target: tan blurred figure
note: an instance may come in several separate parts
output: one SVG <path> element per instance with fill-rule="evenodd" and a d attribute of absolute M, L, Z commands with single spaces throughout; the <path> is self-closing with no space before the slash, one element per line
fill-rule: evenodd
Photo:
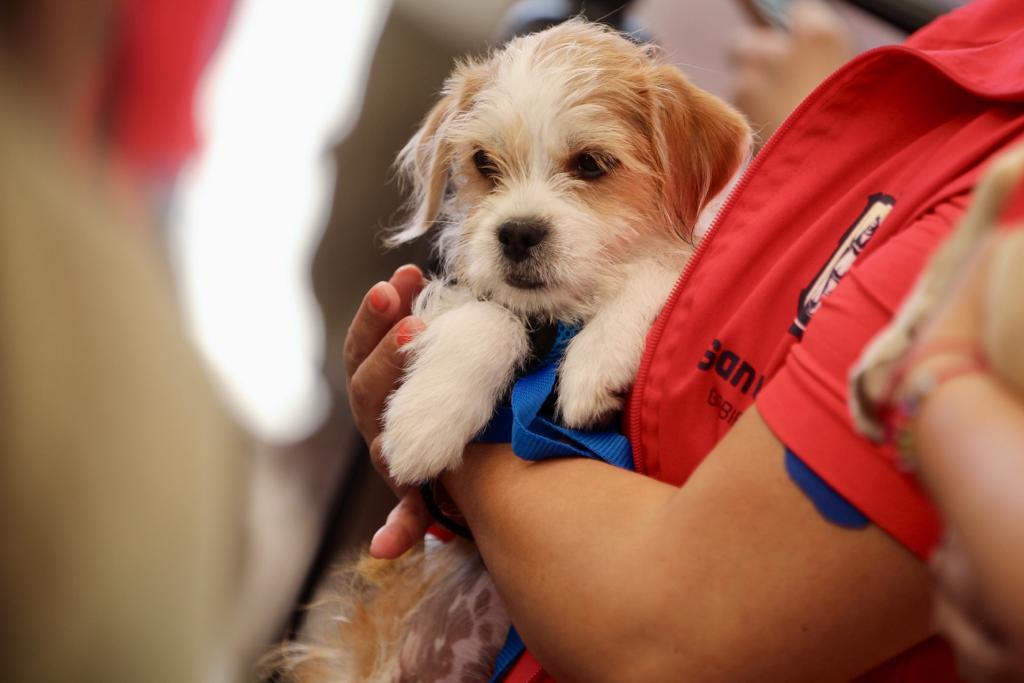
<path fill-rule="evenodd" d="M 95 180 L 104 176 L 82 149 L 74 169 L 68 160 L 76 102 L 86 75 L 80 65 L 90 63 L 106 30 L 106 2 L 6 1 L 0 9 L 0 539 L 0 595 L 0 639 L 5 681 L 187 682 L 232 679 L 235 666 L 228 641 L 240 555 L 241 440 L 220 410 L 185 337 L 172 298 L 169 278 L 147 231 L 124 222 Z"/>
<path fill-rule="evenodd" d="M 790 11 L 788 31 L 765 27 L 745 28 L 736 37 L 731 48 L 737 71 L 733 101 L 747 116 L 761 143 L 767 140 L 803 99 L 823 80 L 854 55 L 852 40 L 838 15 L 820 0 L 796 0 Z"/>

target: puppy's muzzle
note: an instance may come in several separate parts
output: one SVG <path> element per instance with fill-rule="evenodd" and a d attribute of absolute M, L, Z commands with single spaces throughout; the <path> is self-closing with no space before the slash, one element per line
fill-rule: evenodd
<path fill-rule="evenodd" d="M 503 256 L 513 263 L 523 262 L 531 256 L 531 252 L 544 240 L 550 230 L 546 221 L 534 218 L 510 220 L 500 225 L 497 231 L 497 238 L 502 246 Z"/>

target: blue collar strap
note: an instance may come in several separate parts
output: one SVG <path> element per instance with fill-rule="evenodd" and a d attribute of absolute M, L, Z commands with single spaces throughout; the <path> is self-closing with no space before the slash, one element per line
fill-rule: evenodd
<path fill-rule="evenodd" d="M 485 443 L 511 443 L 513 451 L 522 459 L 534 461 L 557 457 L 584 457 L 598 459 L 621 468 L 633 469 L 632 451 L 628 440 L 616 431 L 586 431 L 569 429 L 554 422 L 551 407 L 560 362 L 568 345 L 581 327 L 559 323 L 555 342 L 551 350 L 539 364 L 527 374 L 517 380 L 512 390 L 509 405 L 500 405 L 491 421 L 476 440 Z"/>

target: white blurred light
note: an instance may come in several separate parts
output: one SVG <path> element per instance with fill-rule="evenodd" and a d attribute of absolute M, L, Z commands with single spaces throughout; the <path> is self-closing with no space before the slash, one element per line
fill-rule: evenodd
<path fill-rule="evenodd" d="M 226 37 L 202 85 L 197 116 L 203 144 L 202 153 L 181 177 L 172 209 L 170 247 L 192 333 L 240 420 L 257 435 L 272 442 L 303 438 L 321 422 L 328 405 L 328 393 L 320 373 L 323 350 L 322 322 L 311 289 L 311 259 L 328 213 L 334 182 L 334 165 L 327 151 L 353 124 L 362 98 L 371 57 L 391 4 L 390 0 L 294 0 L 238 0 Z"/>

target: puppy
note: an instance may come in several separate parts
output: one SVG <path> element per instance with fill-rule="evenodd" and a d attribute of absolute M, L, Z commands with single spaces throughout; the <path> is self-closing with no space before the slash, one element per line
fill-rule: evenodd
<path fill-rule="evenodd" d="M 676 68 L 656 63 L 652 49 L 639 47 L 614 33 L 577 20 L 512 42 L 486 60 L 462 64 L 445 84 L 442 98 L 398 158 L 401 172 L 411 183 L 414 208 L 412 221 L 390 239 L 396 245 L 436 229 L 444 276 L 428 284 L 414 311 L 427 322 L 427 330 L 411 343 L 405 381 L 387 402 L 381 446 L 393 477 L 402 484 L 423 481 L 459 464 L 466 444 L 488 423 L 495 406 L 529 356 L 531 327 L 557 321 L 583 324 L 560 365 L 556 416 L 568 427 L 583 428 L 598 424 L 619 409 L 638 368 L 647 332 L 691 251 L 692 235 L 703 207 L 724 188 L 746 155 L 749 132 L 744 120 L 721 101 L 693 87 Z"/>
<path fill-rule="evenodd" d="M 1024 147 L 1019 147 L 997 160 L 977 188 L 974 201 L 956 230 L 937 251 L 890 325 L 877 335 L 867 347 L 851 374 L 849 402 L 856 426 L 868 437 L 881 442 L 885 430 L 879 419 L 881 404 L 886 400 L 893 376 L 922 328 L 941 304 L 947 301 L 965 268 L 997 224 L 997 220 L 1011 192 L 1024 178 Z M 1024 339 L 1024 315 L 1017 304 L 1017 298 L 1024 289 L 1024 230 L 1017 230 L 1003 238 L 1001 247 L 992 262 L 988 276 L 982 349 L 993 371 L 1019 389 L 1024 390 L 1024 354 L 1020 353 L 1020 341 Z"/>
<path fill-rule="evenodd" d="M 530 332 L 555 321 L 583 325 L 566 350 L 558 376 L 556 417 L 568 427 L 584 428 L 601 423 L 618 411 L 637 371 L 648 330 L 690 254 L 702 212 L 723 192 L 748 155 L 750 132 L 742 117 L 721 101 L 693 87 L 676 68 L 659 63 L 654 51 L 590 23 L 574 21 L 511 42 L 484 60 L 462 63 L 445 83 L 442 97 L 399 157 L 399 169 L 411 187 L 412 219 L 389 239 L 395 245 L 434 231 L 444 274 L 429 283 L 414 307 L 428 326 L 410 345 L 405 380 L 387 402 L 381 446 L 393 477 L 401 483 L 418 483 L 459 465 L 465 447 L 487 424 L 498 402 L 530 357 Z M 316 609 L 304 643 L 290 647 L 274 662 L 298 681 L 487 680 L 510 622 L 473 546 L 459 541 L 434 550 L 417 550 L 392 564 L 363 560 L 362 569 L 346 570 L 330 602 Z"/>

